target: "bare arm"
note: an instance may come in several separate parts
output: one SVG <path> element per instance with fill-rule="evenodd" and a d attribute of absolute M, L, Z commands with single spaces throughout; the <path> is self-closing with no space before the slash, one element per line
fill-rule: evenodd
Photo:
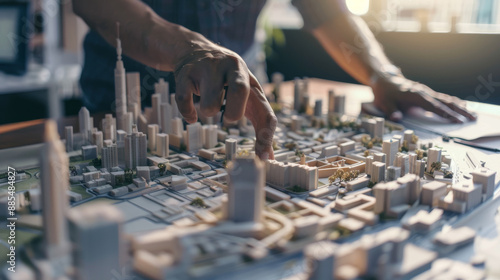
<path fill-rule="evenodd" d="M 124 53 L 134 59 L 151 67 L 164 71 L 174 71 L 177 89 L 175 94 L 179 110 L 188 123 L 196 122 L 198 117 L 193 102 L 193 93 L 200 96 L 200 112 L 206 116 L 214 116 L 221 109 L 224 85 L 228 87 L 227 94 L 227 104 L 224 118 L 230 121 L 239 120 L 244 114 L 253 124 L 257 137 L 255 151 L 262 159 L 273 158 L 272 142 L 276 124 L 276 117 L 269 104 L 260 85 L 239 55 L 227 49 L 213 43 L 200 34 L 164 20 L 149 7 L 138 0 L 73 0 L 74 11 L 93 29 L 97 31 L 110 44 L 115 45 L 116 33 L 116 22 L 120 22 L 121 30 L 120 35 Z"/>
<path fill-rule="evenodd" d="M 176 62 L 181 60 L 192 49 L 204 49 L 211 43 L 206 38 L 199 34 L 176 24 L 171 23 L 161 18 L 148 6 L 141 1 L 133 0 L 73 0 L 73 6 L 74 12 L 84 20 L 91 28 L 95 30 L 111 45 L 115 46 L 117 33 L 116 28 L 116 23 L 119 22 L 122 30 L 120 36 L 125 54 L 144 64 L 159 70 L 168 71 L 174 71 Z"/>
<path fill-rule="evenodd" d="M 347 72 L 361 83 L 372 87 L 375 98 L 374 102 L 390 119 L 399 120 L 402 115 L 400 111 L 405 111 L 413 106 L 418 106 L 456 122 L 463 122 L 465 118 L 474 119 L 476 118 L 463 107 L 464 103 L 458 98 L 436 92 L 424 85 L 406 79 L 397 68 L 390 61 L 384 53 L 380 45 L 366 24 L 360 17 L 350 14 L 343 14 L 313 30 L 313 34 L 319 41 L 332 58 Z"/>

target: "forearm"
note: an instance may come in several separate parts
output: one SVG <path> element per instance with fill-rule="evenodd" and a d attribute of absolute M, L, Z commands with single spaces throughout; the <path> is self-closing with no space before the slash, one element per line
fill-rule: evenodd
<path fill-rule="evenodd" d="M 116 45 L 116 22 L 120 23 L 120 37 L 125 55 L 151 67 L 164 71 L 175 71 L 175 64 L 191 52 L 204 49 L 211 42 L 201 35 L 178 25 L 168 22 L 156 14 L 150 7 L 138 0 L 73 0 L 74 11 L 93 29 L 97 31 L 107 42 L 114 46 Z"/>
<path fill-rule="evenodd" d="M 366 85 L 370 85 L 370 79 L 376 75 L 383 75 L 385 65 L 391 65 L 391 63 L 384 53 L 380 45 L 366 24 L 360 17 L 350 14 L 346 14 L 335 18 L 312 31 L 314 35 L 330 55 L 343 69 L 360 82 Z"/>

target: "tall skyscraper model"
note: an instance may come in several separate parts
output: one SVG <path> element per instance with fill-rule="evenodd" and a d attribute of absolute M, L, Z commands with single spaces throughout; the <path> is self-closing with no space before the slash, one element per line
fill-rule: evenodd
<path fill-rule="evenodd" d="M 121 41 L 119 38 L 119 23 L 117 23 L 117 49 L 116 47 L 117 54 L 117 58 L 116 67 L 114 72 L 115 76 L 115 96 L 116 116 L 116 120 L 118 129 L 125 130 L 125 116 L 127 112 L 126 89 L 126 74 L 122 59 L 122 54 Z"/>
<path fill-rule="evenodd" d="M 45 144 L 41 152 L 41 168 L 40 173 L 42 196 L 42 208 L 45 257 L 50 260 L 53 265 L 59 267 L 54 270 L 63 273 L 66 261 L 66 259 L 69 263 L 69 248 L 68 232 L 66 220 L 66 214 L 69 208 L 67 194 L 69 178 L 69 161 L 63 144 L 59 138 L 57 130 L 57 126 L 54 121 L 48 120 L 45 126 Z M 56 275 L 60 273 L 55 272 Z"/>
<path fill-rule="evenodd" d="M 254 156 L 248 157 L 238 157 L 233 160 L 232 165 L 228 171 L 229 177 L 228 200 L 228 219 L 234 222 L 253 222 L 257 223 L 262 222 L 262 214 L 265 198 L 264 190 L 265 182 L 265 176 L 264 163 Z"/>

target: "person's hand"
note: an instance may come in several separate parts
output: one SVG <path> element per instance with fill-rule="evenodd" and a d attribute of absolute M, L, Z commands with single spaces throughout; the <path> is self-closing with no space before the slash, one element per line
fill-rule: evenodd
<path fill-rule="evenodd" d="M 219 46 L 212 44 L 201 49 L 190 52 L 176 63 L 175 69 L 176 91 L 175 95 L 179 111 L 188 123 L 195 123 L 198 118 L 193 102 L 193 94 L 200 96 L 200 113 L 207 117 L 214 116 L 220 111 L 224 97 L 224 86 L 227 86 L 226 106 L 224 117 L 227 121 L 237 121 L 244 115 L 252 122 L 256 135 L 255 153 L 262 159 L 274 159 L 272 146 L 273 138 L 277 123 L 277 119 L 264 94 L 262 87 L 254 76 L 249 70 L 241 57 L 235 53 Z"/>
<path fill-rule="evenodd" d="M 465 108 L 465 101 L 461 100 L 460 98 L 437 92 L 427 86 L 407 79 L 402 76 L 397 76 L 386 79 L 377 79 L 372 88 L 374 95 L 374 105 L 383 112 L 387 118 L 396 121 L 401 121 L 404 112 L 413 107 L 419 107 L 432 112 L 455 123 L 462 123 L 468 120 L 475 120 L 476 116 Z"/>

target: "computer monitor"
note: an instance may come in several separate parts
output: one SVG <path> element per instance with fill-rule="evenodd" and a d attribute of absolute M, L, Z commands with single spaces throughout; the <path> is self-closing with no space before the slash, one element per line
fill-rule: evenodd
<path fill-rule="evenodd" d="M 10 74 L 21 75 L 25 73 L 27 68 L 28 45 L 30 37 L 29 23 L 28 15 L 29 3 L 22 1 L 17 2 L 11 1 L 0 1 L 0 72 L 2 72 Z"/>

